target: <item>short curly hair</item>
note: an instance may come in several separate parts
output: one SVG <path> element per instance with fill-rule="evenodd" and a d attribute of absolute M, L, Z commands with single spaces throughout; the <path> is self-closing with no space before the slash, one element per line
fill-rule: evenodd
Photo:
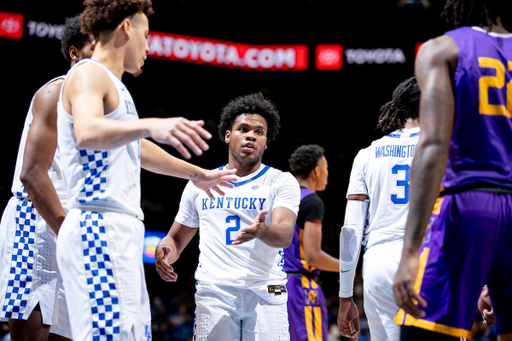
<path fill-rule="evenodd" d="M 317 166 L 320 160 L 324 155 L 324 150 L 321 146 L 314 144 L 309 145 L 303 145 L 299 147 L 293 152 L 289 161 L 289 165 L 292 172 L 295 176 L 308 176 Z"/>
<path fill-rule="evenodd" d="M 278 113 L 275 109 L 271 102 L 260 93 L 256 93 L 239 97 L 229 102 L 223 109 L 220 118 L 220 122 L 218 127 L 219 139 L 224 142 L 226 130 L 232 130 L 235 121 L 237 117 L 243 114 L 257 114 L 263 117 L 267 124 L 267 143 L 273 141 L 278 133 L 280 128 L 280 118 Z"/>
<path fill-rule="evenodd" d="M 80 17 L 80 22 L 82 26 L 82 33 L 92 33 L 96 40 L 99 36 L 100 32 L 109 33 L 115 30 L 116 27 L 125 19 L 138 13 L 142 13 L 148 16 L 154 13 L 151 0 L 86 0 L 82 3 L 86 6 Z"/>
<path fill-rule="evenodd" d="M 79 21 L 80 15 L 75 16 L 70 18 L 66 18 L 65 22 L 65 26 L 62 33 L 61 38 L 61 51 L 65 59 L 69 62 L 72 62 L 69 54 L 69 47 L 74 46 L 80 50 L 91 40 L 89 34 L 85 34 L 81 33 L 81 26 Z"/>

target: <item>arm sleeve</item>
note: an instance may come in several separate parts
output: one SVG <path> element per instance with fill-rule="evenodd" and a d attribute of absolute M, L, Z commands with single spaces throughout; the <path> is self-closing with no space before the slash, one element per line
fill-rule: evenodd
<path fill-rule="evenodd" d="M 285 207 L 289 209 L 297 215 L 298 210 L 300 201 L 300 187 L 296 179 L 288 172 L 282 172 L 279 176 L 275 184 L 275 189 L 276 193 L 273 205 L 272 210 L 278 207 Z"/>
<path fill-rule="evenodd" d="M 175 218 L 175 221 L 183 225 L 190 227 L 195 228 L 199 227 L 199 216 L 197 210 L 195 206 L 195 200 L 198 194 L 199 194 L 194 185 L 189 181 L 182 194 L 178 212 Z"/>
<path fill-rule="evenodd" d="M 368 207 L 368 201 L 348 200 L 346 209 L 344 225 L 341 230 L 340 237 L 340 286 L 339 297 L 345 298 L 353 296 L 353 288 L 354 278 L 360 252 L 363 233 Z"/>
<path fill-rule="evenodd" d="M 364 194 L 368 195 L 368 191 L 365 178 L 366 176 L 366 172 L 369 159 L 368 155 L 369 153 L 369 148 L 366 148 L 359 151 L 357 155 L 354 160 L 352 169 L 350 177 L 350 180 L 347 192 L 347 196 L 353 194 Z"/>

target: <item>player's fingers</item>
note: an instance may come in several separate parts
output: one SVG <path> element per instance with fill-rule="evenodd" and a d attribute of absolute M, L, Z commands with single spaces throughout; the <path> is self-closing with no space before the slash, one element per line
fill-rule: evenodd
<path fill-rule="evenodd" d="M 224 192 L 217 186 L 213 186 L 211 189 L 215 191 L 221 195 L 222 196 L 226 195 L 225 194 L 225 192 Z"/>
<path fill-rule="evenodd" d="M 206 139 L 211 139 L 212 135 L 205 129 L 203 128 L 204 124 L 204 121 L 200 120 L 198 121 L 188 121 L 185 123 L 189 128 L 194 130 L 195 131 L 201 136 Z"/>
<path fill-rule="evenodd" d="M 169 144 L 175 148 L 184 158 L 189 159 L 191 158 L 191 154 L 188 151 L 178 139 L 172 136 L 171 135 L 168 139 L 168 144 Z"/>
<path fill-rule="evenodd" d="M 220 183 L 217 185 L 219 186 L 230 188 L 234 188 L 235 187 L 234 184 L 230 183 L 226 181 L 224 181 Z"/>
<path fill-rule="evenodd" d="M 190 136 L 186 134 L 181 131 L 174 131 L 174 136 L 184 144 L 193 152 L 197 155 L 202 155 L 203 151 L 195 142 Z"/>
<path fill-rule="evenodd" d="M 189 125 L 185 124 L 181 126 L 180 127 L 180 131 L 186 135 L 190 138 L 203 150 L 208 150 L 209 148 L 208 144 L 204 141 L 202 137 L 194 127 L 191 127 Z M 199 129 L 205 130 L 203 128 L 199 127 Z M 197 124 L 195 127 L 198 127 Z"/>
<path fill-rule="evenodd" d="M 205 192 L 210 199 L 213 199 L 214 197 L 215 196 L 211 193 L 210 189 L 206 189 Z"/>

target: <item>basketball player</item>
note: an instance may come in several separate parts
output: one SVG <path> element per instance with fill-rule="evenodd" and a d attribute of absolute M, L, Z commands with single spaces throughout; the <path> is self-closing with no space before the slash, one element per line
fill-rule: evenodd
<path fill-rule="evenodd" d="M 80 18 L 83 32 L 92 32 L 96 42 L 92 59 L 82 60 L 69 71 L 62 89 L 57 109 L 58 140 L 66 183 L 69 212 L 59 232 L 57 258 L 67 292 L 70 321 L 74 340 L 151 340 L 151 334 L 149 301 L 144 276 L 142 257 L 144 228 L 142 223 L 143 215 L 140 205 L 140 167 L 162 174 L 186 178 L 212 196 L 210 189 L 222 193 L 218 185 L 233 187 L 227 180 L 236 179 L 231 171 L 210 172 L 173 157 L 155 144 L 143 138 L 148 137 L 175 146 L 184 156 L 190 157 L 182 142 L 199 154 L 208 147 L 201 137 L 208 137 L 208 133 L 201 127 L 202 122 L 192 122 L 180 118 L 139 120 L 131 95 L 120 79 L 124 72 L 139 73 L 149 50 L 146 39 L 149 30 L 147 16 L 153 12 L 150 0 L 121 0 L 109 2 L 101 0 L 87 0 L 85 9 Z"/>
<path fill-rule="evenodd" d="M 324 205 L 322 200 L 315 192 L 325 190 L 327 183 L 328 167 L 323 148 L 317 145 L 303 145 L 296 149 L 289 160 L 290 168 L 298 181 L 301 188 L 301 199 L 292 244 L 285 250 L 285 258 L 284 269 L 287 274 L 288 303 L 287 303 L 290 325 L 290 336 L 292 341 L 316 341 L 327 340 L 328 332 L 327 310 L 324 295 L 320 287 L 318 276 L 321 270 L 336 272 L 339 271 L 339 260 L 325 253 L 321 248 L 322 234 L 322 223 L 324 212 Z"/>
<path fill-rule="evenodd" d="M 66 213 L 63 207 L 66 203 L 66 198 L 59 160 L 60 155 L 57 146 L 57 103 L 64 76 L 53 79 L 38 90 L 33 98 L 26 118 L 18 153 L 12 189 L 13 196 L 4 211 L 1 226 L 0 301 L 0 317 L 9 319 L 9 325 L 12 340 L 63 340 L 71 337 L 71 333 L 62 283 L 55 256 L 56 248 L 56 236 Z M 80 32 L 79 15 L 66 20 L 61 42 L 63 55 L 72 66 L 81 59 L 92 56 L 92 37 Z"/>
<path fill-rule="evenodd" d="M 340 301 L 338 319 L 339 330 L 343 336 L 354 338 L 359 330 L 358 310 L 353 300 L 353 282 L 362 240 L 365 250 L 363 261 L 364 310 L 368 320 L 371 338 L 378 341 L 399 340 L 399 328 L 393 320 L 398 308 L 394 300 L 392 288 L 393 280 L 398 266 L 403 245 L 409 198 L 408 188 L 409 172 L 419 135 L 418 109 L 420 98 L 420 92 L 416 79 L 412 77 L 403 82 L 394 90 L 392 100 L 382 107 L 377 128 L 387 135 L 375 141 L 367 148 L 360 150 L 354 161 L 347 193 L 347 205 L 344 224 L 340 236 Z M 368 209 L 368 225 L 365 229 Z M 350 325 L 354 322 L 354 330 Z"/>
<path fill-rule="evenodd" d="M 471 338 L 471 328 L 478 299 L 484 283 L 488 285 L 501 340 L 512 340 L 512 258 L 510 254 L 512 247 L 512 94 L 509 82 L 512 76 L 512 0 L 447 0 L 444 14 L 449 23 L 458 28 L 424 44 L 420 50 L 416 64 L 416 73 L 422 93 L 420 107 L 421 135 L 411 170 L 410 210 L 407 221 L 402 258 L 394 282 L 394 294 L 400 309 L 394 321 L 401 326 L 401 338 L 405 340 L 454 340 L 458 338 Z"/>
<path fill-rule="evenodd" d="M 169 264 L 173 264 L 200 227 L 200 250 L 199 263 L 195 276 L 197 282 L 195 322 L 194 336 L 196 340 L 257 340 L 262 341 L 289 340 L 287 306 L 286 275 L 283 269 L 283 248 L 288 247 L 292 241 L 299 202 L 299 185 L 292 175 L 262 164 L 262 156 L 269 142 L 274 140 L 279 128 L 279 117 L 271 103 L 260 94 L 252 94 L 232 100 L 222 111 L 219 127 L 219 136 L 229 147 L 228 164 L 219 168 L 236 169 L 238 178 L 234 188 L 226 190 L 226 197 L 209 198 L 189 183 L 183 192 L 179 211 L 168 234 L 158 245 L 155 255 L 157 270 L 165 281 L 175 281 L 177 276 Z"/>

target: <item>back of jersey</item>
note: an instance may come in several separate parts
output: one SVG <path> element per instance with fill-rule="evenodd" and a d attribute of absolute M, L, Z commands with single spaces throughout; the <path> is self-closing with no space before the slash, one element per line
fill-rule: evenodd
<path fill-rule="evenodd" d="M 459 52 L 458 64 L 454 77 L 455 118 L 446 171 L 442 183 L 444 189 L 455 189 L 460 187 L 488 185 L 512 188 L 512 34 L 503 34 L 489 33 L 478 27 L 463 27 L 446 33 L 455 41 Z"/>
<path fill-rule="evenodd" d="M 370 147 L 361 150 L 354 161 L 347 195 L 354 194 L 367 194 L 370 200 L 368 223 L 363 236 L 363 243 L 367 249 L 380 243 L 403 239 L 409 204 L 409 178 L 410 168 L 419 137 L 419 128 L 398 130 L 373 142 Z"/>

